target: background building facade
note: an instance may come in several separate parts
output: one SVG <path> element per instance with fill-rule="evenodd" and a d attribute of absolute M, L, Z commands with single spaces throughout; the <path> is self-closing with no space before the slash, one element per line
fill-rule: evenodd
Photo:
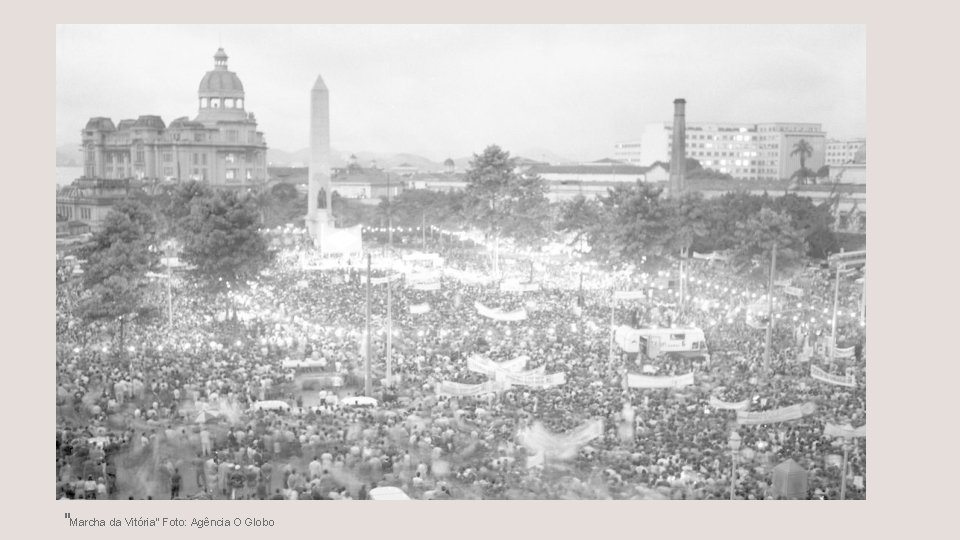
<path fill-rule="evenodd" d="M 102 117 L 91 118 L 82 132 L 82 143 L 85 178 L 106 179 L 126 179 L 179 181 L 193 179 L 224 187 L 260 187 L 267 179 L 266 160 L 267 146 L 262 132 L 258 131 L 254 115 L 245 111 L 245 94 L 239 77 L 227 68 L 227 56 L 221 47 L 214 56 L 214 69 L 206 73 L 200 83 L 198 93 L 198 114 L 194 120 L 183 117 L 173 120 L 168 127 L 159 116 L 147 115 L 120 121 L 116 126 L 110 118 Z"/>
<path fill-rule="evenodd" d="M 800 167 L 799 155 L 792 154 L 797 143 L 803 138 L 814 151 L 805 160 L 805 166 L 815 172 L 825 164 L 825 135 L 820 124 L 808 123 L 720 123 L 686 122 L 685 135 L 686 157 L 698 160 L 703 167 L 729 174 L 739 180 L 776 180 L 790 178 Z M 641 159 L 644 163 L 669 162 L 672 150 L 672 122 L 647 124 L 641 140 Z"/>
<path fill-rule="evenodd" d="M 852 163 L 856 160 L 858 152 L 865 148 L 865 138 L 855 138 L 851 139 L 828 139 L 826 142 L 826 165 L 838 165 Z"/>

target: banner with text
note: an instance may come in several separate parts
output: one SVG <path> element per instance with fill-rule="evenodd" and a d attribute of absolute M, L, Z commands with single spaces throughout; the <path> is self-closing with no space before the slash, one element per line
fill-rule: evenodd
<path fill-rule="evenodd" d="M 412 289 L 422 291 L 437 291 L 441 290 L 441 283 L 438 281 L 432 281 L 434 282 L 420 283 L 413 284 L 409 287 Z"/>
<path fill-rule="evenodd" d="M 725 410 L 744 411 L 748 409 L 750 405 L 750 401 L 749 399 L 738 402 L 726 402 L 721 400 L 715 396 L 711 395 L 709 399 L 709 405 L 714 408 L 720 410 Z"/>
<path fill-rule="evenodd" d="M 420 304 L 409 305 L 409 310 L 411 314 L 424 314 L 430 312 L 431 308 L 429 303 L 424 303 Z"/>
<path fill-rule="evenodd" d="M 534 292 L 540 290 L 540 285 L 537 283 L 522 283 L 514 281 L 504 281 L 501 285 L 500 290 L 503 292 Z"/>
<path fill-rule="evenodd" d="M 786 294 L 798 297 L 802 297 L 804 294 L 803 289 L 796 287 L 790 286 L 786 286 L 788 287 L 784 287 L 784 291 Z"/>
<path fill-rule="evenodd" d="M 400 274 L 393 274 L 388 276 L 380 277 L 371 277 L 370 280 L 371 285 L 380 285 L 385 284 L 391 281 L 396 281 L 401 278 Z"/>
<path fill-rule="evenodd" d="M 517 373 L 524 370 L 529 359 L 529 356 L 520 356 L 512 360 L 501 362 L 496 362 L 490 359 L 477 355 L 473 355 L 467 359 L 467 370 L 493 377 L 497 372 L 506 372 Z"/>
<path fill-rule="evenodd" d="M 636 374 L 627 374 L 627 380 L 628 386 L 632 388 L 678 388 L 694 384 L 694 375 L 692 372 L 683 375 L 673 376 L 648 376 Z"/>
<path fill-rule="evenodd" d="M 824 436 L 829 437 L 842 437 L 847 438 L 862 437 L 866 437 L 866 426 L 864 425 L 854 429 L 851 424 L 839 425 L 829 423 L 825 425 L 824 432 Z"/>
<path fill-rule="evenodd" d="M 614 294 L 614 300 L 641 300 L 646 298 L 645 292 L 641 291 L 615 291 Z"/>
<path fill-rule="evenodd" d="M 835 358 L 850 358 L 854 357 L 855 353 L 855 347 L 850 347 L 846 348 L 835 348 L 833 356 Z"/>
<path fill-rule="evenodd" d="M 436 394 L 441 396 L 464 397 L 481 395 L 501 392 L 507 389 L 507 385 L 499 381 L 493 380 L 478 384 L 470 384 L 458 383 L 450 381 L 443 381 L 438 384 L 436 388 Z"/>
<path fill-rule="evenodd" d="M 530 387 L 532 388 L 545 389 L 566 384 L 566 377 L 565 372 L 552 373 L 548 375 L 544 373 L 544 367 L 542 366 L 533 370 L 519 373 L 514 373 L 499 371 L 495 376 L 497 381 L 501 381 L 510 385 Z"/>
<path fill-rule="evenodd" d="M 741 425 L 750 425 L 776 423 L 790 421 L 798 419 L 813 413 L 816 409 L 816 405 L 810 402 L 799 404 L 767 411 L 753 412 L 737 411 L 737 422 Z"/>
<path fill-rule="evenodd" d="M 825 371 L 815 365 L 811 365 L 810 373 L 812 378 L 832 384 L 848 387 L 856 387 L 856 382 L 855 378 L 852 374 L 844 375 L 835 375 Z"/>
<path fill-rule="evenodd" d="M 496 320 L 503 321 L 520 321 L 527 318 L 526 310 L 522 308 L 511 312 L 505 312 L 500 309 L 488 308 L 479 302 L 475 302 L 475 307 L 480 315 Z"/>

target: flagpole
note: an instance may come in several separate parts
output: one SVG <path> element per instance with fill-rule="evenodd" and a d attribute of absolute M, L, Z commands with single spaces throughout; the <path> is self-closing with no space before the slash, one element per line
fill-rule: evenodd
<path fill-rule="evenodd" d="M 366 342 L 365 359 L 364 357 L 365 365 L 364 389 L 366 397 L 372 395 L 370 378 L 371 374 L 370 370 L 371 342 L 371 324 L 370 320 L 371 316 L 371 283 L 372 261 L 372 256 L 368 253 L 368 258 L 366 296 L 366 334 L 365 338 Z"/>

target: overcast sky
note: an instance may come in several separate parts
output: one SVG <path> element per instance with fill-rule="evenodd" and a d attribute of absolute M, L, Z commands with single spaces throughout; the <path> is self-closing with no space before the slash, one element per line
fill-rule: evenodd
<path fill-rule="evenodd" d="M 611 156 L 614 142 L 639 139 L 645 123 L 670 121 L 675 97 L 687 99 L 687 121 L 767 122 L 768 121 L 821 122 L 829 137 L 865 136 L 866 40 L 864 25 L 681 25 L 545 25 L 429 26 L 375 25 L 296 26 L 200 25 L 66 25 L 57 28 L 56 144 L 79 144 L 81 130 L 89 117 L 104 116 L 117 120 L 157 113 L 168 123 L 176 117 L 197 115 L 197 87 L 205 72 L 213 68 L 213 54 L 221 44 L 229 56 L 229 69 L 237 73 L 245 88 L 247 111 L 254 113 L 270 147 L 293 152 L 309 145 L 309 91 L 319 73 L 330 89 L 331 145 L 343 152 L 409 152 L 438 161 L 480 153 L 489 143 L 536 160 L 543 149 L 577 161 Z"/>

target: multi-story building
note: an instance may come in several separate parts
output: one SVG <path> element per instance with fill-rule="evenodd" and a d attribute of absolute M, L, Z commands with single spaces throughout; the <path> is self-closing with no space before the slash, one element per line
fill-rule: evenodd
<path fill-rule="evenodd" d="M 193 120 L 183 117 L 175 119 L 167 126 L 159 116 L 147 115 L 120 121 L 116 126 L 110 118 L 102 117 L 91 118 L 82 132 L 82 143 L 85 178 L 99 179 L 178 180 L 193 179 L 224 187 L 260 187 L 267 179 L 266 157 L 267 147 L 263 133 L 258 131 L 255 116 L 245 110 L 245 94 L 242 83 L 235 73 L 228 70 L 226 53 L 221 47 L 214 56 L 214 69 L 204 75 L 198 88 L 198 113 Z"/>
<path fill-rule="evenodd" d="M 614 159 L 618 160 L 625 163 L 638 166 L 643 164 L 642 157 L 643 159 L 642 148 L 643 146 L 642 141 L 628 141 L 615 143 L 613 153 Z"/>
<path fill-rule="evenodd" d="M 828 139 L 826 142 L 825 153 L 825 163 L 832 166 L 853 163 L 855 160 L 859 151 L 865 147 L 865 138 L 854 138 L 852 139 Z"/>
<path fill-rule="evenodd" d="M 824 165 L 824 145 L 825 137 L 820 124 L 804 123 L 721 123 L 687 122 L 685 129 L 686 157 L 695 159 L 704 167 L 728 174 L 739 180 L 774 180 L 790 178 L 800 167 L 800 157 L 794 151 L 798 142 L 802 139 L 811 147 L 812 153 L 805 157 L 805 166 L 815 172 Z M 642 139 L 641 158 L 644 163 L 669 162 L 672 148 L 672 122 L 647 124 Z"/>

